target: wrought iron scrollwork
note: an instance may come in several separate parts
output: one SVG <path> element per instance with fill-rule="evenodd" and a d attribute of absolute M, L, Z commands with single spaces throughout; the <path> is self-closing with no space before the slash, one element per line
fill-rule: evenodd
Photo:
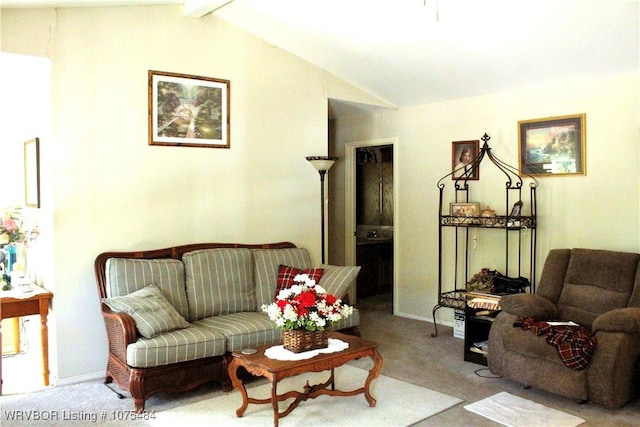
<path fill-rule="evenodd" d="M 459 170 L 453 170 L 438 180 L 437 185 L 439 192 L 439 257 L 438 290 L 438 303 L 433 309 L 433 315 L 435 331 L 431 336 L 437 336 L 436 312 L 441 307 L 463 309 L 466 305 L 466 284 L 468 280 L 469 254 L 469 228 L 483 228 L 505 230 L 507 234 L 505 246 L 505 275 L 509 275 L 510 260 L 509 233 L 519 233 L 517 253 L 518 276 L 522 275 L 521 269 L 522 261 L 522 235 L 530 237 L 529 264 L 529 274 L 531 285 L 531 292 L 535 292 L 535 267 L 537 212 L 536 190 L 539 184 L 538 180 L 532 175 L 521 173 L 518 169 L 497 157 L 489 146 L 490 136 L 486 133 L 480 138 L 483 143 L 478 154 L 467 169 L 457 178 L 454 174 Z M 488 165 L 494 165 L 505 177 L 505 215 L 496 215 L 484 216 L 480 214 L 469 216 L 457 216 L 445 210 L 450 206 L 443 203 L 448 180 L 453 180 L 453 203 L 470 203 L 471 178 L 479 176 L 479 167 L 484 162 Z M 442 244 L 444 227 L 456 227 L 456 238 L 454 283 L 448 288 L 453 290 L 443 291 L 443 261 Z M 531 213 L 524 215 L 521 209 L 524 189 L 526 188 L 524 179 L 529 179 L 529 199 L 525 209 Z M 463 259 L 459 258 L 458 242 L 459 230 L 466 243 L 462 249 Z M 464 272 L 464 282 L 458 283 L 458 264 Z M 518 204 L 518 209 L 513 209 L 514 204 Z"/>

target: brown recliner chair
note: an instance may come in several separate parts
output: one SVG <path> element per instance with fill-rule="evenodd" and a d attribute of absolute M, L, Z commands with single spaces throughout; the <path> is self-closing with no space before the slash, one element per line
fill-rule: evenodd
<path fill-rule="evenodd" d="M 545 262 L 536 294 L 519 294 L 504 296 L 501 301 L 502 312 L 495 319 L 490 330 L 488 350 L 488 364 L 491 372 L 530 387 L 534 387 L 570 398 L 597 403 L 609 408 L 620 407 L 635 397 L 640 357 L 640 254 L 612 251 L 584 249 L 556 249 L 550 251 Z M 592 330 L 597 341 L 595 351 L 585 369 L 571 369 L 564 364 L 555 346 L 548 344 L 543 336 L 537 336 L 529 330 L 512 326 L 517 318 L 529 316 L 539 320 L 553 320 L 572 321 Z"/>

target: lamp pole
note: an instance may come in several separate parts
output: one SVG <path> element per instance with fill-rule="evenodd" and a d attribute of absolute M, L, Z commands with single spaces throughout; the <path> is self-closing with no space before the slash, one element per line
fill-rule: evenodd
<path fill-rule="evenodd" d="M 316 169 L 319 173 L 320 177 L 321 193 L 321 256 L 322 264 L 325 264 L 325 193 L 324 189 L 325 175 L 339 157 L 319 156 L 307 156 L 306 158 Z"/>

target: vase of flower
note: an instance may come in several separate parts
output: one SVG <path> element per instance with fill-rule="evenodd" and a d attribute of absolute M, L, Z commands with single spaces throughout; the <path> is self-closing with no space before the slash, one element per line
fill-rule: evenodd
<path fill-rule="evenodd" d="M 267 313 L 270 319 L 275 322 L 277 328 L 283 330 L 283 344 L 284 348 L 296 353 L 315 349 L 328 347 L 327 327 L 332 323 L 347 317 L 353 313 L 353 308 L 326 291 L 306 274 L 299 274 L 294 279 L 294 283 L 291 287 L 281 290 L 276 297 L 274 302 L 268 305 L 263 305 L 262 310 Z"/>
<path fill-rule="evenodd" d="M 6 245 L 3 249 L 5 253 L 6 267 L 6 271 L 10 273 L 13 269 L 13 265 L 17 262 L 17 248 L 14 242 Z"/>
<path fill-rule="evenodd" d="M 2 266 L 2 270 L 0 279 L 2 290 L 9 290 L 12 288 L 10 272 L 12 273 L 15 265 L 20 261 L 24 267 L 25 263 L 24 254 L 24 247 L 35 240 L 39 234 L 37 226 L 30 225 L 24 217 L 20 207 L 6 208 L 0 213 L 0 263 Z M 23 267 L 22 272 L 25 272 Z"/>

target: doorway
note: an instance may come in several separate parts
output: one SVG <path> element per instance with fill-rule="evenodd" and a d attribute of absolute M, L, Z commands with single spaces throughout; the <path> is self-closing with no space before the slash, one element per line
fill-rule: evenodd
<path fill-rule="evenodd" d="M 384 304 L 389 306 L 391 311 L 395 312 L 395 256 L 397 244 L 395 225 L 396 207 L 394 193 L 397 171 L 397 138 L 381 138 L 377 139 L 347 143 L 345 151 L 346 181 L 345 191 L 346 195 L 345 256 L 348 265 L 360 265 L 362 268 L 359 274 L 356 289 L 356 297 L 359 303 L 368 300 L 374 300 L 377 305 Z"/>

